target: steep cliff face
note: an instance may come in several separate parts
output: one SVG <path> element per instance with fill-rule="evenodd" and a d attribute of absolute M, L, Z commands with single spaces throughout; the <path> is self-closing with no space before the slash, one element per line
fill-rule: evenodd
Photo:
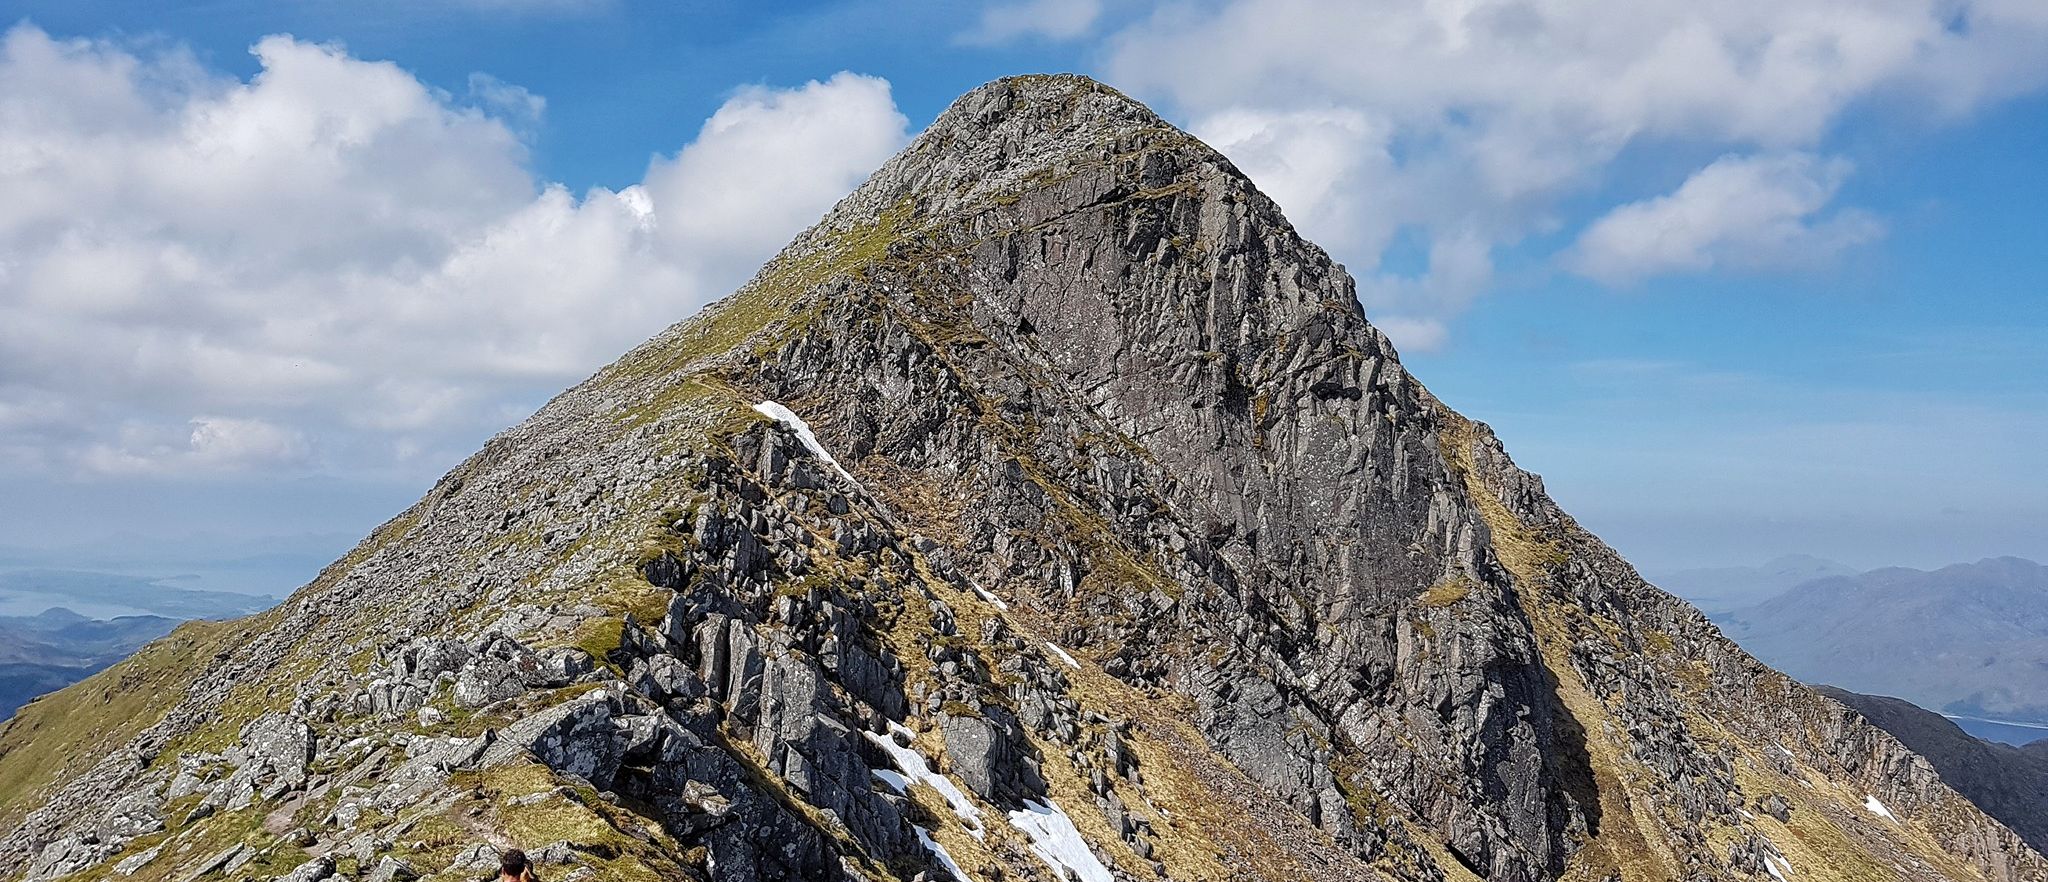
<path fill-rule="evenodd" d="M 2003 822 L 2038 851 L 2048 847 L 2048 741 L 2020 747 L 1976 738 L 1945 717 L 1896 698 L 1860 694 L 1827 686 L 1817 686 L 1817 691 L 1854 709 L 1926 759 L 1948 783 L 1984 811 Z"/>
<path fill-rule="evenodd" d="M 1116 92 L 1079 77 L 1026 77 L 976 89 L 731 298 L 661 334 L 502 436 L 273 613 L 199 633 L 30 708 L 0 736 L 0 817 L 21 822 L 0 841 L 0 865 L 25 878 L 462 878 L 489 861 L 488 843 L 537 850 L 580 879 L 1487 879 L 2048 879 L 2044 859 L 1948 789 L 1923 761 L 1846 709 L 1758 665 L 1569 520 L 1491 438 L 1422 390 L 1359 309 L 1350 280 L 1225 159 Z"/>

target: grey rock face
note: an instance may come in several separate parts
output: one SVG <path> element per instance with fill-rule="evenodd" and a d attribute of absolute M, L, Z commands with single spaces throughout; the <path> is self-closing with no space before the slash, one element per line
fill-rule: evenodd
<path fill-rule="evenodd" d="M 155 846 L 123 859 L 114 865 L 114 871 L 116 875 L 125 876 L 133 875 L 156 860 L 162 850 L 162 846 Z M 317 882 L 317 880 L 309 880 L 309 882 Z"/>
<path fill-rule="evenodd" d="M 969 715 L 941 714 L 939 722 L 947 755 L 953 762 L 953 771 L 971 791 L 992 803 L 1006 805 L 1043 798 L 1046 786 L 1038 776 L 1030 756 L 1025 734 L 1013 715 L 1000 706 L 987 706 Z"/>
<path fill-rule="evenodd" d="M 277 878 L 276 882 L 321 882 L 332 877 L 335 872 L 334 861 L 324 856 L 319 856 L 306 861 L 286 874 Z"/>
<path fill-rule="evenodd" d="M 856 388 L 834 424 L 860 426 L 866 400 L 901 402 L 873 438 L 853 435 L 842 444 L 933 471 L 968 468 L 981 502 L 962 514 L 963 549 L 982 565 L 967 577 L 1072 616 L 1074 644 L 1112 647 L 1111 668 L 1136 685 L 1173 684 L 1193 699 L 1211 744 L 1332 837 L 1360 836 L 1342 789 L 1352 785 L 1386 792 L 1450 830 L 1460 855 L 1500 879 L 1533 878 L 1556 870 L 1577 814 L 1544 757 L 1567 753 L 1552 742 L 1541 669 L 1504 575 L 1479 543 L 1483 528 L 1440 456 L 1424 395 L 1357 310 L 1347 279 L 1222 159 L 1113 93 L 1076 87 L 1068 102 L 1036 101 L 995 87 L 964 98 L 946 122 L 958 130 L 914 144 L 839 209 L 880 213 L 907 197 L 935 221 L 933 240 L 916 246 L 962 259 L 892 262 L 869 283 L 902 320 L 973 329 L 987 349 L 943 354 L 961 372 L 936 386 L 875 352 L 920 350 L 896 328 L 856 330 L 867 318 L 827 316 L 789 344 L 768 398 L 819 388 Z M 960 411 L 991 407 L 1034 426 L 1045 443 L 1024 451 L 1057 485 L 1051 492 L 975 452 L 920 433 Z M 1077 549 L 1006 541 L 1058 518 L 1062 495 L 1104 521 L 1130 557 L 1099 559 Z M 1461 655 L 1453 668 L 1403 652 L 1400 634 L 1418 614 L 1443 631 Z M 1414 599 L 1431 585 L 1455 579 L 1473 586 L 1459 611 L 1415 610 Z M 1337 742 L 1363 757 L 1399 753 L 1399 763 L 1357 766 L 1358 781 L 1340 781 L 1330 765 Z M 1084 470 L 1070 440 L 1093 432 L 1135 440 L 1132 453 L 1093 450 Z M 1157 665 L 1181 642 L 1205 648 L 1178 671 Z M 937 306 L 920 292 L 972 292 L 960 311 Z M 998 198 L 1033 174 L 1060 182 Z"/>
<path fill-rule="evenodd" d="M 455 703 L 462 707 L 475 708 L 520 695 L 527 689 L 521 672 L 511 661 L 486 655 L 480 655 L 470 659 L 456 675 L 453 694 Z"/>
<path fill-rule="evenodd" d="M 426 638 L 412 644 L 400 652 L 393 666 L 393 674 L 397 679 L 430 682 L 442 674 L 459 672 L 474 654 L 464 642 Z"/>
<path fill-rule="evenodd" d="M 28 868 L 27 877 L 31 879 L 45 879 L 65 875 L 95 865 L 108 856 L 109 849 L 103 848 L 96 838 L 74 835 L 57 839 L 42 848 Z"/>
<path fill-rule="evenodd" d="M 419 878 L 419 873 L 406 862 L 390 856 L 386 856 L 378 861 L 367 877 L 368 882 L 410 882 Z"/>
<path fill-rule="evenodd" d="M 499 755 L 510 757 L 513 750 L 529 752 L 548 766 L 599 786 L 609 785 L 623 756 L 625 744 L 618 726 L 619 707 L 616 698 L 607 691 L 600 689 L 584 697 L 555 707 L 519 721 L 500 733 L 497 744 Z"/>
<path fill-rule="evenodd" d="M 158 793 L 144 792 L 127 796 L 114 803 L 101 823 L 98 834 L 102 841 L 123 842 L 161 831 L 165 828 L 162 800 Z"/>
<path fill-rule="evenodd" d="M 264 715 L 246 725 L 241 732 L 241 743 L 226 754 L 227 760 L 242 770 L 250 770 L 251 777 L 263 777 L 294 786 L 303 784 L 307 775 L 307 767 L 315 755 L 317 739 L 310 726 L 283 713 L 273 712 Z"/>

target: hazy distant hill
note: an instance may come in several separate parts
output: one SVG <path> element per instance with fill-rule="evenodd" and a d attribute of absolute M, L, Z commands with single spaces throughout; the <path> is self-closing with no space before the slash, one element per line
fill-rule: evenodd
<path fill-rule="evenodd" d="M 1891 568 L 1806 582 L 1770 600 L 1717 617 L 1728 634 L 1765 661 L 1807 682 L 1836 684 L 1855 691 L 1897 695 L 1924 707 L 1946 712 L 2003 719 L 2048 720 L 2048 567 L 2019 558 L 2003 557 L 1927 571 Z"/>
<path fill-rule="evenodd" d="M 23 663 L 0 663 L 0 719 L 10 718 L 15 711 L 34 697 L 58 690 L 91 674 L 94 670 L 58 665 Z"/>
<path fill-rule="evenodd" d="M 1659 586 L 1679 595 L 1711 615 L 1764 602 L 1799 584 L 1820 578 L 1855 575 L 1856 570 L 1841 563 L 1809 555 L 1795 554 L 1779 557 L 1755 567 L 1722 567 L 1691 569 L 1659 574 L 1654 580 Z"/>
<path fill-rule="evenodd" d="M 92 617 L 109 617 L 127 614 L 146 614 L 178 619 L 216 619 L 238 617 L 263 610 L 274 604 L 277 598 L 182 587 L 165 580 L 111 573 L 52 569 L 30 569 L 0 573 L 0 612 L 17 616 L 52 607 L 80 610 Z"/>
<path fill-rule="evenodd" d="M 276 598 L 182 587 L 165 580 L 102 572 L 50 569 L 0 572 L 0 719 L 6 719 L 31 698 L 72 684 L 122 659 L 185 620 L 238 618 L 273 606 Z"/>
<path fill-rule="evenodd" d="M 134 616 L 103 620 L 87 618 L 68 609 L 54 608 L 34 616 L 0 617 L 0 720 L 8 717 L 31 698 L 64 687 L 128 656 L 142 645 L 165 634 L 178 624 L 177 619 L 154 616 Z"/>

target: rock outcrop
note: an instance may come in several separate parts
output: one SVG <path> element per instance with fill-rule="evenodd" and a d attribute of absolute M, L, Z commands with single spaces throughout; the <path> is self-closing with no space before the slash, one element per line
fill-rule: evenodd
<path fill-rule="evenodd" d="M 511 844 L 562 862 L 562 879 L 1371 879 L 1526 881 L 1556 879 L 2048 879 L 2043 858 L 1947 787 L 1918 756 L 1840 705 L 1761 666 L 1568 519 L 1490 435 L 1424 391 L 1360 310 L 1350 278 L 1223 157 L 1113 90 L 1079 77 L 1023 77 L 975 89 L 735 295 L 659 335 L 504 434 L 274 612 L 212 631 L 180 632 L 182 665 L 154 653 L 82 685 L 69 701 L 121 699 L 91 736 L 63 730 L 61 694 L 1 733 L 1 871 L 38 882 L 70 874 L 190 879 L 462 878 Z M 32 744 L 86 744 L 92 763 L 43 773 Z"/>
<path fill-rule="evenodd" d="M 2038 742 L 2022 747 L 1987 741 L 1974 737 L 1943 716 L 1896 698 L 1860 694 L 1827 686 L 1817 686 L 1819 692 L 1846 705 L 1926 759 L 1947 783 L 1989 814 L 2006 824 L 2037 850 L 2048 849 L 2048 742 Z"/>

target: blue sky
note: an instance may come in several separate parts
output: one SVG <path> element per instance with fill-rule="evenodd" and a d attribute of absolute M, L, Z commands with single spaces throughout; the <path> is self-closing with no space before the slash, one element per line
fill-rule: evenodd
<path fill-rule="evenodd" d="M 0 4 L 0 174 L 0 340 L 0 562 L 176 559 L 287 549 L 308 561 L 335 555 L 489 436 L 625 348 L 722 294 L 965 90 L 1002 74 L 1069 69 L 1101 76 L 1220 146 L 1361 279 L 1362 299 L 1420 377 L 1452 405 L 1492 424 L 1565 506 L 1647 569 L 1742 563 L 1803 551 L 1864 567 L 2048 554 L 2048 482 L 2038 456 L 2048 414 L 2048 13 L 2026 0 L 1686 3 L 1601 0 L 1566 9 L 1502 0 L 1460 6 L 1391 0 L 1213 0 L 1157 6 L 1137 2 L 685 4 L 595 0 L 250 3 L 26 2 Z"/>

